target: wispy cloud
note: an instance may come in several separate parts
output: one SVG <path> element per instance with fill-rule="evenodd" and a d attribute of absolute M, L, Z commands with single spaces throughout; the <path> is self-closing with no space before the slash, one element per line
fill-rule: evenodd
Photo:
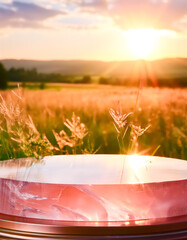
<path fill-rule="evenodd" d="M 59 2 L 65 5 L 74 11 L 84 12 L 94 14 L 100 14 L 103 16 L 110 17 L 117 26 L 123 29 L 142 28 L 154 28 L 158 29 L 181 30 L 185 30 L 186 23 L 184 24 L 187 14 L 187 0 L 62 0 L 54 1 Z"/>
<path fill-rule="evenodd" d="M 1 28 L 5 27 L 24 28 L 44 28 L 48 27 L 43 23 L 48 19 L 64 13 L 58 10 L 50 9 L 37 5 L 33 3 L 26 3 L 22 2 L 14 1 L 10 3 L 5 3 L 0 5 L 0 26 Z"/>
<path fill-rule="evenodd" d="M 1 0 L 4 1 L 0 5 L 0 28 L 4 27 L 31 28 L 43 28 L 47 27 L 46 20 L 56 18 L 54 17 L 59 16 L 57 21 L 62 23 L 66 27 L 77 29 L 88 28 L 92 28 L 98 25 L 98 16 L 100 16 L 101 26 L 105 25 L 102 23 L 110 24 L 115 24 L 116 27 L 126 30 L 134 28 L 144 28 L 167 29 L 176 31 L 181 30 L 187 30 L 187 0 L 24 0 L 20 1 L 22 2 L 7 0 Z M 90 24 L 90 22 L 94 22 L 94 16 L 97 24 Z"/>
<path fill-rule="evenodd" d="M 125 29 L 134 28 L 138 28 L 147 27 L 161 29 L 179 30 L 180 26 L 180 21 L 184 18 L 187 13 L 187 0 L 140 0 L 142 1 L 136 0 L 115 0 L 112 5 L 110 12 L 111 16 L 114 20 L 120 27 Z"/>

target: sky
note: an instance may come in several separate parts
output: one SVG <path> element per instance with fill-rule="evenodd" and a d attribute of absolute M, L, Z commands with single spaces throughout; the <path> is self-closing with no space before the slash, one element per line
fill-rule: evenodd
<path fill-rule="evenodd" d="M 0 0 L 0 59 L 7 59 L 11 58 L 22 59 L 50 60 L 53 59 L 71 59 L 94 60 L 110 61 L 123 60 L 146 59 L 151 60 L 165 58 L 187 57 L 187 0 Z"/>

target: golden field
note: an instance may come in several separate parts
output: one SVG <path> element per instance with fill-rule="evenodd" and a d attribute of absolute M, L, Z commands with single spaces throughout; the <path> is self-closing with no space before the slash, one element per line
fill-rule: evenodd
<path fill-rule="evenodd" d="M 109 113 L 110 109 L 118 110 L 120 106 L 123 113 L 133 112 L 131 118 L 134 124 L 143 128 L 150 125 L 149 129 L 139 138 L 139 142 L 138 151 L 144 154 L 152 154 L 157 147 L 158 149 L 155 155 L 187 159 L 187 88 L 145 88 L 141 89 L 118 86 L 90 85 L 70 85 L 66 84 L 60 85 L 52 85 L 48 84 L 44 90 L 32 89 L 21 89 L 24 107 L 27 113 L 31 116 L 36 127 L 41 134 L 45 134 L 50 141 L 55 144 L 55 140 L 53 132 L 54 129 L 57 133 L 63 129 L 67 131 L 64 121 L 71 118 L 73 112 L 80 117 L 81 121 L 87 126 L 89 135 L 95 150 L 97 149 L 97 153 L 119 153 L 119 150 L 116 131 L 113 125 L 112 119 Z M 3 137 L 1 136 L 1 149 L 1 159 L 6 159 L 12 157 L 7 152 L 3 143 Z M 12 90 L 1 91 L 2 98 L 6 101 Z M 8 149 L 8 142 L 6 146 Z M 20 155 L 14 155 L 17 157 Z"/>

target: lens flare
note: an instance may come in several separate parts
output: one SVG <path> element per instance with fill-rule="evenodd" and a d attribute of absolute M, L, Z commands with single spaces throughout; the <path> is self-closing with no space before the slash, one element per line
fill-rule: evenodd
<path fill-rule="evenodd" d="M 158 40 L 158 31 L 153 29 L 138 29 L 134 30 L 135 29 L 126 31 L 127 42 L 129 51 L 130 51 L 133 58 L 142 59 L 146 59 L 151 57 L 151 55 L 156 47 Z"/>

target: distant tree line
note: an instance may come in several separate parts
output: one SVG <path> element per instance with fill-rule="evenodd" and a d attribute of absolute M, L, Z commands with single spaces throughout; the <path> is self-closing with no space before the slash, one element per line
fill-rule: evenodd
<path fill-rule="evenodd" d="M 1 62 L 0 64 L 0 89 L 6 89 L 9 81 L 14 82 L 21 82 L 23 87 L 28 83 L 40 83 L 40 87 L 41 89 L 45 88 L 45 83 L 84 83 L 86 84 L 93 83 L 93 77 L 88 75 L 80 76 L 76 76 L 64 75 L 57 73 L 48 73 L 50 74 L 42 73 L 38 73 L 36 69 L 27 70 L 23 68 L 11 68 L 7 71 Z M 143 80 L 142 86 L 150 86 L 155 87 L 153 86 L 164 87 L 187 87 L 187 77 L 177 78 L 170 79 L 158 78 L 156 84 L 152 82 L 149 78 Z M 102 84 L 118 85 L 125 86 L 139 86 L 141 79 L 130 79 L 123 77 L 118 77 L 114 76 L 110 77 L 102 76 L 97 78 L 97 83 Z"/>
<path fill-rule="evenodd" d="M 38 73 L 36 69 L 35 68 L 33 69 L 27 70 L 23 68 L 11 68 L 7 71 L 1 62 L 0 64 L 0 89 L 6 89 L 9 81 L 12 82 L 21 82 L 23 87 L 26 86 L 26 83 L 40 83 L 40 88 L 45 88 L 45 83 L 89 83 L 93 82 L 91 76 L 87 75 L 81 76 L 76 76 L 64 75 L 57 73 L 48 73 L 50 74 L 42 73 Z"/>
<path fill-rule="evenodd" d="M 100 77 L 99 79 L 99 83 L 101 84 L 105 84 L 123 86 L 131 86 L 136 87 L 140 85 L 144 86 L 145 88 L 146 86 L 153 87 L 187 87 L 187 77 L 171 78 L 157 78 L 154 82 L 150 79 L 149 78 L 145 79 L 138 79 L 140 78 L 134 79 L 130 79 L 121 77 Z"/>
<path fill-rule="evenodd" d="M 27 70 L 23 68 L 17 68 L 19 69 L 14 68 L 10 68 L 8 71 L 8 74 L 10 81 L 15 82 L 38 82 L 36 83 L 41 82 L 47 83 L 51 82 L 60 83 L 91 83 L 91 77 L 86 75 L 86 76 L 81 77 L 77 78 L 73 76 L 65 76 L 58 73 L 47 73 L 49 74 L 43 73 L 38 73 L 36 69 Z"/>

